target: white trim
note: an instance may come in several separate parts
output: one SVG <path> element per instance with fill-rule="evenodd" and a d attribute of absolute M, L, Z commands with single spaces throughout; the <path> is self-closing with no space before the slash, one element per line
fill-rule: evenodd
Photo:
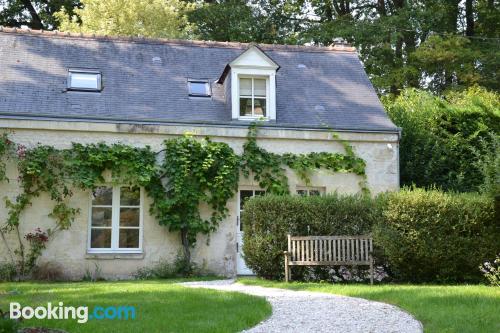
<path fill-rule="evenodd" d="M 276 82 L 275 75 L 276 71 L 275 69 L 241 68 L 231 68 L 231 85 L 232 115 L 232 119 L 245 120 L 276 120 Z M 253 117 L 245 116 L 240 116 L 239 78 L 266 78 L 266 110 L 267 116 L 263 117 L 257 116 Z"/>
<path fill-rule="evenodd" d="M 280 67 L 271 58 L 256 46 L 251 46 L 241 54 L 235 59 L 228 64 L 232 68 L 238 67 L 239 68 L 250 68 L 252 69 L 257 68 L 270 69 L 275 71 Z"/>
<path fill-rule="evenodd" d="M 144 196 L 144 189 L 140 186 L 140 199 L 139 206 L 120 206 L 120 195 L 121 187 L 128 187 L 124 185 L 101 185 L 103 186 L 112 188 L 112 205 L 100 205 L 92 206 L 92 192 L 89 193 L 89 210 L 88 227 L 87 252 L 88 254 L 111 253 L 125 253 L 138 254 L 143 253 L 143 218 Z M 139 227 L 123 227 L 120 229 L 139 229 L 139 248 L 119 248 L 120 216 L 120 208 L 139 208 Z M 92 207 L 111 207 L 112 211 L 112 220 L 111 227 L 92 227 Z M 92 229 L 111 229 L 111 248 L 91 248 L 91 235 Z"/>

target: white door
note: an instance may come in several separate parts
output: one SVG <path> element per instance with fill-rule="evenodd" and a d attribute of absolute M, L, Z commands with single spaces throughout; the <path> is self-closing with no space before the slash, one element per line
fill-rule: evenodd
<path fill-rule="evenodd" d="M 242 248 L 243 244 L 243 236 L 244 232 L 242 223 L 241 222 L 241 217 L 243 213 L 243 208 L 245 201 L 252 197 L 256 195 L 261 195 L 265 194 L 265 191 L 257 189 L 248 189 L 239 191 L 238 199 L 237 216 L 236 226 L 237 230 L 236 233 L 237 237 L 236 242 L 237 240 L 237 275 L 254 275 L 251 269 L 247 267 L 243 258 L 243 252 Z"/>

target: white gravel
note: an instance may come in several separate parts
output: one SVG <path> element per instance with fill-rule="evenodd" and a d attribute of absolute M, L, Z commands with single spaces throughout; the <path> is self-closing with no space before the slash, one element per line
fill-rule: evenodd
<path fill-rule="evenodd" d="M 245 332 L 261 333 L 293 333 L 340 332 L 344 333 L 351 332 L 374 332 L 393 333 L 399 332 L 412 333 L 423 332 L 422 324 L 408 313 L 394 306 L 379 302 L 369 301 L 363 299 L 316 292 L 296 291 L 274 288 L 244 285 L 237 283 L 233 280 L 217 280 L 215 281 L 187 282 L 180 284 L 188 287 L 199 288 L 207 288 L 225 291 L 234 291 L 264 297 L 271 303 L 273 311 L 271 317 Z"/>

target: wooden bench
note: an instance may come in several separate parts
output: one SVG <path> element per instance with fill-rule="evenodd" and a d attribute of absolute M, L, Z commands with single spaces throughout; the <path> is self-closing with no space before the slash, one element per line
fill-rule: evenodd
<path fill-rule="evenodd" d="M 345 265 L 349 266 L 360 265 L 366 265 L 370 267 L 370 283 L 373 284 L 373 241 L 371 236 L 294 236 L 288 235 L 288 250 L 284 251 L 285 257 L 285 282 L 291 281 L 291 266 L 332 266 Z"/>

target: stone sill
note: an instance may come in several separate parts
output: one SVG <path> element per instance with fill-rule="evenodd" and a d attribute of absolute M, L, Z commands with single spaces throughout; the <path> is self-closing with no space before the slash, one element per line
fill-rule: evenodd
<path fill-rule="evenodd" d="M 88 253 L 85 255 L 85 259 L 109 260 L 120 259 L 124 259 L 141 260 L 145 257 L 144 253 Z"/>

